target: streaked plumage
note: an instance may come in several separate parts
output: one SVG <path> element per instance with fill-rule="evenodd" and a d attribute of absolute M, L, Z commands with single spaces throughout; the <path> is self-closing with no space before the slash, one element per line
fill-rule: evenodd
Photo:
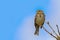
<path fill-rule="evenodd" d="M 38 10 L 36 16 L 35 17 L 34 24 L 36 29 L 34 34 L 37 35 L 39 35 L 39 26 L 41 29 L 43 25 L 45 20 L 45 16 L 42 10 Z"/>

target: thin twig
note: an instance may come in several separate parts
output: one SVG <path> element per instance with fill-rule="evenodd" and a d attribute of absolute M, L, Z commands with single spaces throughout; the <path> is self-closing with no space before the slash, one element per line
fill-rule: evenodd
<path fill-rule="evenodd" d="M 46 31 L 46 32 L 52 36 L 57 39 L 54 35 L 45 29 L 45 27 L 42 28 Z"/>
<path fill-rule="evenodd" d="M 58 32 L 59 36 L 60 34 L 58 25 L 56 25 Z"/>
<path fill-rule="evenodd" d="M 47 23 L 53 32 L 54 33 L 58 36 L 56 32 L 54 30 L 50 25 L 48 21 Z"/>

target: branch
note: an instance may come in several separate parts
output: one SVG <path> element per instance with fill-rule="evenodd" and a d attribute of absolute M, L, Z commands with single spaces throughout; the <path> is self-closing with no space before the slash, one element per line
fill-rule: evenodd
<path fill-rule="evenodd" d="M 47 23 L 53 32 L 54 33 L 58 36 L 56 32 L 54 30 L 50 25 L 48 21 Z"/>
<path fill-rule="evenodd" d="M 57 39 L 54 35 L 45 29 L 45 27 L 42 28 L 46 31 L 46 32 L 52 36 Z"/>
<path fill-rule="evenodd" d="M 56 26 L 58 31 L 59 36 L 60 34 L 59 29 L 57 24 Z"/>

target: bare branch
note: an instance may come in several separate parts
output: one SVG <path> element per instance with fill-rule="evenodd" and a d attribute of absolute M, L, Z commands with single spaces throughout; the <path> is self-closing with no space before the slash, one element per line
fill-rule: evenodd
<path fill-rule="evenodd" d="M 47 23 L 53 32 L 54 33 L 58 36 L 56 32 L 54 30 L 49 23 L 48 21 Z"/>
<path fill-rule="evenodd" d="M 56 26 L 58 31 L 59 36 L 60 34 L 59 29 L 57 24 Z"/>
<path fill-rule="evenodd" d="M 57 39 L 54 35 L 45 29 L 45 27 L 42 28 L 46 31 L 46 32 L 52 36 Z"/>

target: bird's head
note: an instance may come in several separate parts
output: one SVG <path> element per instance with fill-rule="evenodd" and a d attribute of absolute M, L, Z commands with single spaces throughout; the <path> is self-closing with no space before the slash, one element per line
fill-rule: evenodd
<path fill-rule="evenodd" d="M 42 10 L 38 10 L 37 13 L 38 16 L 43 17 L 44 16 L 44 12 Z"/>
<path fill-rule="evenodd" d="M 37 13 L 38 14 L 43 14 L 43 11 L 42 10 L 38 10 Z"/>

